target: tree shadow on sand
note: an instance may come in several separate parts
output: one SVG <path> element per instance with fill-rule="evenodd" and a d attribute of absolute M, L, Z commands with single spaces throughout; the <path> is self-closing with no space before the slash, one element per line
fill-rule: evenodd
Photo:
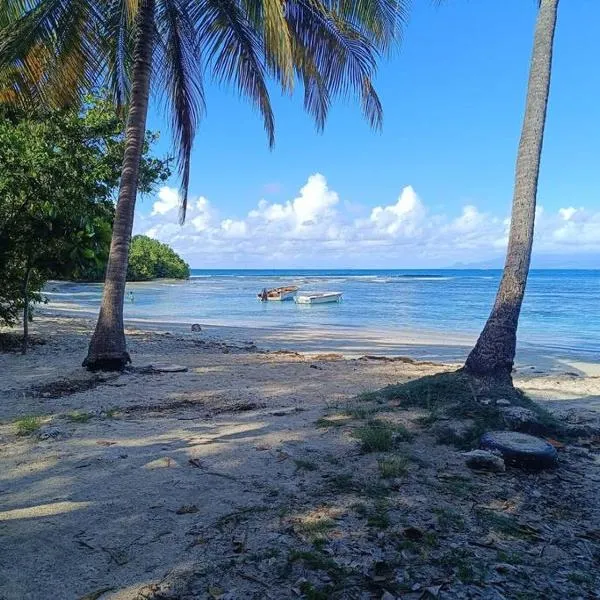
<path fill-rule="evenodd" d="M 535 428 L 526 432 L 526 425 L 523 432 L 546 435 L 561 436 L 563 432 L 560 424 L 552 414 L 529 398 L 520 390 L 514 387 L 511 379 L 499 380 L 495 378 L 484 378 L 471 375 L 462 369 L 452 372 L 444 372 L 385 387 L 372 392 L 361 394 L 357 399 L 361 404 L 370 403 L 374 408 L 395 406 L 401 409 L 417 408 L 424 409 L 427 414 L 420 419 L 422 427 L 433 430 L 439 442 L 452 444 L 462 449 L 476 447 L 482 434 L 490 430 L 503 430 L 508 428 L 503 411 L 507 406 L 526 408 L 535 415 Z M 444 426 L 443 422 L 460 421 L 461 427 Z"/>

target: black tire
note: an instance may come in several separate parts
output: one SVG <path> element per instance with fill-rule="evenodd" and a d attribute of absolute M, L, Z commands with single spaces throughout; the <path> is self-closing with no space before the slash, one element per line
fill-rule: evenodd
<path fill-rule="evenodd" d="M 511 431 L 496 431 L 485 433 L 480 440 L 480 448 L 501 454 L 506 464 L 517 467 L 534 470 L 538 470 L 556 467 L 558 458 L 557 450 L 546 441 L 530 435 Z"/>

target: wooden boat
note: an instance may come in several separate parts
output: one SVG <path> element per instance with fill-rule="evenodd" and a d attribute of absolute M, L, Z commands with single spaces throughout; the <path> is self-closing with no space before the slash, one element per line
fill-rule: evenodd
<path fill-rule="evenodd" d="M 289 300 L 293 299 L 299 289 L 298 286 L 285 286 L 281 287 L 269 289 L 265 289 L 258 294 L 258 298 L 262 301 L 282 301 Z"/>
<path fill-rule="evenodd" d="M 314 293 L 307 293 L 299 295 L 294 298 L 295 302 L 299 304 L 316 304 L 337 302 L 341 301 L 342 297 L 342 292 L 324 292 L 322 293 L 316 292 Z"/>

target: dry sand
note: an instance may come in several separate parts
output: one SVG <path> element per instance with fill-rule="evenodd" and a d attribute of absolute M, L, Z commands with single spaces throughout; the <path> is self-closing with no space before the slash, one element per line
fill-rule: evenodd
<path fill-rule="evenodd" d="M 128 330 L 128 342 L 135 365 L 174 363 L 186 366 L 188 372 L 156 374 L 137 372 L 92 376 L 80 368 L 93 322 L 86 319 L 43 317 L 32 328 L 48 342 L 34 347 L 30 355 L 0 354 L 0 598 L 4 600 L 23 599 L 360 598 L 426 598 L 426 592 L 441 598 L 600 598 L 600 530 L 600 457 L 595 439 L 561 449 L 561 468 L 553 473 L 477 475 L 467 470 L 460 452 L 437 444 L 418 428 L 418 412 L 405 411 L 395 416 L 415 437 L 396 448 L 396 457 L 361 453 L 350 422 L 340 421 L 341 427 L 317 427 L 318 419 L 343 407 L 359 393 L 450 369 L 454 366 L 405 360 L 347 359 L 338 354 L 304 355 L 286 351 L 261 351 L 263 345 L 273 346 L 274 333 L 212 327 L 196 334 L 160 331 L 148 324 Z M 550 365 L 524 364 L 516 373 L 516 384 L 551 409 L 582 409 L 600 412 L 600 378 L 593 365 L 554 362 Z M 17 419 L 38 414 L 43 429 L 17 436 Z M 392 478 L 381 478 L 382 460 L 403 461 L 402 473 Z M 297 346 L 308 349 L 340 347 L 311 340 Z"/>

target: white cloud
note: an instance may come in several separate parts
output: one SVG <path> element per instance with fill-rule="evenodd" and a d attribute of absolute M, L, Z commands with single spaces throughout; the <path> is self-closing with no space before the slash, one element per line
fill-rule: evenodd
<path fill-rule="evenodd" d="M 559 214 L 563 220 L 559 227 L 553 231 L 553 239 L 558 242 L 571 246 L 584 247 L 596 247 L 600 246 L 600 213 L 594 213 L 581 209 L 574 209 L 570 207 L 567 209 L 560 209 Z"/>
<path fill-rule="evenodd" d="M 239 221 L 230 219 L 226 219 L 221 222 L 221 229 L 226 236 L 233 238 L 242 238 L 246 236 L 247 230 L 247 224 L 243 221 Z"/>
<path fill-rule="evenodd" d="M 463 206 L 463 213 L 453 221 L 453 226 L 456 231 L 462 233 L 467 233 L 476 231 L 482 227 L 485 223 L 487 216 L 478 211 L 477 207 L 472 205 Z"/>
<path fill-rule="evenodd" d="M 561 216 L 563 220 L 568 221 L 578 212 L 578 209 L 577 209 L 573 207 L 569 207 L 567 208 L 560 208 L 558 212 L 560 216 Z"/>
<path fill-rule="evenodd" d="M 404 187 L 395 203 L 378 205 L 364 217 L 358 218 L 354 203 L 341 202 L 338 194 L 330 188 L 325 177 L 318 173 L 310 176 L 295 198 L 283 203 L 275 203 L 262 199 L 242 218 L 226 215 L 221 218 L 207 198 L 201 196 L 190 200 L 186 222 L 182 227 L 178 223 L 179 196 L 175 188 L 161 187 L 150 215 L 136 219 L 136 231 L 169 243 L 194 266 L 351 266 L 448 266 L 458 262 L 476 262 L 501 257 L 508 239 L 509 219 L 504 215 L 492 215 L 472 203 L 466 204 L 458 215 L 432 212 L 411 186 Z M 536 253 L 557 253 L 600 252 L 600 213 L 580 208 L 566 207 L 554 212 L 540 208 L 536 212 Z"/>
<path fill-rule="evenodd" d="M 165 214 L 171 211 L 179 206 L 180 198 L 178 191 L 176 189 L 164 186 L 160 188 L 158 195 L 159 199 L 153 204 L 152 215 Z"/>
<path fill-rule="evenodd" d="M 270 203 L 263 199 L 258 204 L 257 209 L 250 211 L 248 217 L 253 220 L 271 223 L 283 223 L 296 230 L 316 224 L 318 220 L 333 216 L 333 208 L 339 201 L 338 195 L 329 189 L 325 177 L 319 173 L 309 176 L 306 184 L 301 188 L 299 196 L 293 200 L 284 204 Z"/>
<path fill-rule="evenodd" d="M 200 232 L 208 230 L 211 224 L 214 214 L 208 200 L 204 197 L 200 197 L 193 203 L 191 203 L 191 210 L 188 218 L 197 232 Z"/>
<path fill-rule="evenodd" d="M 407 185 L 402 191 L 396 203 L 392 205 L 382 207 L 378 206 L 373 209 L 369 219 L 378 232 L 393 236 L 403 235 L 406 236 L 413 236 L 418 235 L 421 230 L 421 226 L 424 222 L 426 217 L 426 211 L 422 202 L 412 187 Z"/>

